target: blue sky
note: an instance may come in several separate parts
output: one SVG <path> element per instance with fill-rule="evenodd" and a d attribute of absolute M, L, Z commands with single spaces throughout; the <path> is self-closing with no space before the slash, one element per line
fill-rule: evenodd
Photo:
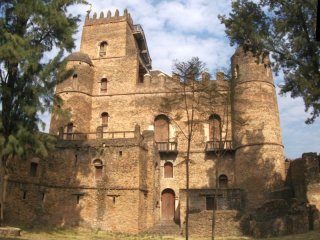
<path fill-rule="evenodd" d="M 230 58 L 235 50 L 234 47 L 230 47 L 229 42 L 224 32 L 224 27 L 217 18 L 218 14 L 228 14 L 231 9 L 231 0 L 102 0 L 88 0 L 92 5 L 92 9 L 91 16 L 95 12 L 99 14 L 102 10 L 105 14 L 110 9 L 113 15 L 117 8 L 122 15 L 124 9 L 127 8 L 132 17 L 135 24 L 141 24 L 144 30 L 153 64 L 153 69 L 158 69 L 167 73 L 171 72 L 173 60 L 177 59 L 180 61 L 189 59 L 196 56 L 206 63 L 211 73 L 214 74 L 216 70 L 226 68 L 230 63 Z M 288 96 L 278 96 L 283 142 L 285 149 L 286 157 L 291 158 L 295 158 L 300 157 L 303 152 L 320 152 L 320 119 L 316 119 L 316 123 L 307 126 L 304 122 L 308 115 L 304 110 L 304 105 L 302 99 L 293 99 Z M 70 13 L 82 15 L 82 20 L 90 6 L 81 5 L 69 9 Z M 78 51 L 80 43 L 82 23 L 81 22 L 76 38 Z M 275 80 L 277 85 L 282 82 L 281 74 Z M 50 116 L 44 116 L 47 123 Z"/>

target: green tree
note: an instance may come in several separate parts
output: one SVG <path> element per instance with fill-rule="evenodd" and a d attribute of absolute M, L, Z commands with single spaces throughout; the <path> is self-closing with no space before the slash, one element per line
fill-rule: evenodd
<path fill-rule="evenodd" d="M 3 215 L 7 182 L 10 162 L 14 159 L 22 159 L 32 155 L 44 157 L 48 155 L 48 150 L 53 144 L 53 139 L 48 136 L 39 132 L 38 126 L 41 122 L 38 114 L 51 109 L 53 101 L 53 90 L 56 83 L 63 74 L 57 75 L 63 64 L 62 58 L 64 51 L 70 51 L 75 46 L 73 36 L 76 31 L 80 16 L 73 16 L 67 13 L 67 7 L 77 4 L 86 4 L 85 0 L 0 0 L 0 95 L 1 99 L 0 138 L 0 155 L 1 159 L 0 168 L 1 186 L 0 190 L 1 220 L 5 219 Z M 48 53 L 54 49 L 59 52 L 56 56 L 48 60 Z"/>
<path fill-rule="evenodd" d="M 306 121 L 307 125 L 313 123 L 320 114 L 320 74 L 319 69 L 320 55 L 320 43 L 315 40 L 316 32 L 317 0 L 262 0 L 258 1 L 242 0 L 238 0 L 232 2 L 232 10 L 229 16 L 219 16 L 219 18 L 226 28 L 226 33 L 230 40 L 231 45 L 236 44 L 259 55 L 264 51 L 271 52 L 273 60 L 272 64 L 277 74 L 281 69 L 284 74 L 284 83 L 280 85 L 282 94 L 290 92 L 292 97 L 302 97 L 305 104 L 305 111 L 310 111 L 310 116 Z"/>

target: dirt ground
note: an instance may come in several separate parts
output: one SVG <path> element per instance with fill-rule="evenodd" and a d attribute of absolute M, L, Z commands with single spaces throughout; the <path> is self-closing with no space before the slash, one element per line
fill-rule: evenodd
<path fill-rule="evenodd" d="M 185 239 L 182 237 L 162 236 L 164 237 L 145 235 L 134 235 L 115 233 L 111 233 L 102 231 L 98 231 L 76 228 L 78 229 L 22 229 L 20 237 L 0 237 L 0 239 L 5 240 L 69 240 L 98 240 L 102 239 L 113 240 L 118 240 L 122 239 L 127 240 L 158 240 L 162 239 L 171 240 L 181 240 Z M 320 231 L 312 231 L 305 234 L 289 235 L 289 236 L 273 238 L 268 238 L 268 240 L 320 240 Z M 254 238 L 244 237 L 239 237 L 217 238 L 216 236 L 215 240 L 236 240 L 245 239 L 249 240 Z M 211 238 L 202 238 L 189 236 L 191 240 L 208 240 Z"/>

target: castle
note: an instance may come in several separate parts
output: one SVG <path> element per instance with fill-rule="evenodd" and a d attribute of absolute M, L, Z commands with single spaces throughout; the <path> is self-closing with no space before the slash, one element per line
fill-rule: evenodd
<path fill-rule="evenodd" d="M 162 105 L 163 97 L 179 95 L 179 80 L 160 71 L 153 70 L 145 36 L 142 27 L 134 24 L 128 11 L 120 15 L 118 9 L 113 16 L 109 11 L 105 17 L 103 11 L 98 18 L 96 13 L 91 17 L 87 16 L 83 27 L 80 51 L 67 56 L 67 69 L 73 70 L 71 77 L 57 84 L 56 95 L 63 99 L 63 104 L 57 108 L 67 109 L 70 113 L 70 119 L 53 114 L 49 131 L 58 138 L 55 149 L 47 159 L 34 158 L 16 165 L 18 174 L 9 180 L 7 199 L 16 203 L 6 210 L 15 221 L 28 222 L 38 222 L 62 226 L 81 226 L 121 232 L 138 233 L 150 228 L 160 221 L 174 221 L 184 225 L 186 208 L 186 171 L 185 167 L 187 142 L 183 132 L 187 127 L 187 118 L 184 111 L 179 108 L 167 109 Z M 215 105 L 195 114 L 196 123 L 190 151 L 190 188 L 189 192 L 190 213 L 200 214 L 215 209 L 226 212 L 231 220 L 239 210 L 250 210 L 261 206 L 279 186 L 283 186 L 285 179 L 285 165 L 275 88 L 267 55 L 257 58 L 239 48 L 231 58 L 232 80 L 225 80 L 222 73 L 218 73 L 215 80 L 210 80 L 205 73 L 201 81 L 215 87 L 220 94 L 213 95 Z M 175 120 L 177 114 L 182 116 Z"/>

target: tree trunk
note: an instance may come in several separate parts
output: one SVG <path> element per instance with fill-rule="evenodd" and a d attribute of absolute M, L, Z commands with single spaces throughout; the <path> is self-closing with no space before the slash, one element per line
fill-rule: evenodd
<path fill-rule="evenodd" d="M 6 160 L 4 155 L 2 158 L 0 169 L 0 181 L 1 179 L 0 186 L 0 224 L 2 225 L 4 221 L 4 212 L 6 195 L 7 185 L 8 180 L 8 176 L 6 173 Z"/>
<path fill-rule="evenodd" d="M 189 134 L 188 141 L 187 151 L 186 162 L 186 218 L 185 222 L 186 222 L 185 228 L 186 234 L 186 240 L 190 239 L 189 238 L 189 160 L 190 154 L 191 138 Z"/>

